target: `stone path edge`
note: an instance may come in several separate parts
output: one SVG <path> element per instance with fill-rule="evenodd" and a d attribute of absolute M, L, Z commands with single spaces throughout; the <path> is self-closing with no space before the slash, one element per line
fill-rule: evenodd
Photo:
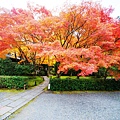
<path fill-rule="evenodd" d="M 10 116 L 11 115 L 16 111 L 21 108 L 28 103 L 44 92 L 44 88 L 46 88 L 48 86 L 49 82 L 49 78 L 47 76 L 43 76 L 44 80 L 44 82 L 38 86 L 34 87 L 33 89 L 27 90 L 26 91 L 16 95 L 11 96 L 4 100 L 2 100 L 4 101 L 0 103 L 0 120 L 7 120 Z"/>

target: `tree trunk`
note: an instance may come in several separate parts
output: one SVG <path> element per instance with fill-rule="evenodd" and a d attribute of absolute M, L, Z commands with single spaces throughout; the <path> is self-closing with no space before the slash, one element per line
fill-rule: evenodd
<path fill-rule="evenodd" d="M 79 79 L 79 76 L 77 76 L 77 79 Z"/>
<path fill-rule="evenodd" d="M 50 72 L 50 66 L 48 66 L 47 71 L 47 75 L 49 78 Z"/>
<path fill-rule="evenodd" d="M 56 74 L 56 77 L 59 78 L 60 78 L 61 75 L 60 74 Z"/>
<path fill-rule="evenodd" d="M 104 80 L 106 80 L 108 75 L 107 72 L 108 74 L 108 69 L 110 68 L 106 69 L 105 73 L 104 74 Z"/>

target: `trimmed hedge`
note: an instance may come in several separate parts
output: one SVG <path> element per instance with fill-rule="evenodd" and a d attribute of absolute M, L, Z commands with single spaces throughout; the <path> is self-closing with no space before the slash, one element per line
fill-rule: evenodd
<path fill-rule="evenodd" d="M 120 81 L 116 81 L 113 79 L 109 79 L 105 80 L 96 78 L 85 79 L 85 78 L 76 79 L 68 78 L 64 79 L 56 78 L 51 78 L 50 81 L 50 90 L 53 91 L 71 91 L 86 90 L 96 90 L 100 91 L 98 90 L 105 91 L 103 90 L 107 91 L 111 91 L 120 90 Z"/>
<path fill-rule="evenodd" d="M 0 88 L 6 88 L 13 89 L 11 88 L 16 89 L 23 89 L 25 84 L 27 87 L 27 81 L 28 77 L 14 76 L 8 77 L 10 76 L 5 76 L 7 77 L 0 77 Z"/>
<path fill-rule="evenodd" d="M 44 81 L 42 77 L 38 76 L 0 76 L 0 88 L 16 89 L 24 89 L 24 85 L 25 85 L 25 89 L 33 87 L 38 85 Z"/>

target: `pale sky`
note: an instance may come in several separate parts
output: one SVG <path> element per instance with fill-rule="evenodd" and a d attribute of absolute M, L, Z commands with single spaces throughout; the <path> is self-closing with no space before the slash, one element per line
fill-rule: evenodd
<path fill-rule="evenodd" d="M 59 8 L 57 7 L 62 7 L 62 6 L 65 2 L 66 0 L 0 0 L 0 7 L 10 8 L 14 7 L 21 8 L 26 8 L 27 4 L 28 1 L 31 2 L 39 4 L 46 7 L 47 9 L 51 10 L 57 8 L 55 7 Z M 102 6 L 107 7 L 112 6 L 114 9 L 114 13 L 113 11 L 112 17 L 116 17 L 120 15 L 120 0 L 91 0 L 94 1 L 101 1 Z M 67 2 L 70 3 L 78 3 L 82 0 L 67 0 Z"/>

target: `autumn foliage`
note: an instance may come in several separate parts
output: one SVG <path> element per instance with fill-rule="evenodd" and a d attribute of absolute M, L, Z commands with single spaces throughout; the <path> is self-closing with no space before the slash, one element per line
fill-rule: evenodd
<path fill-rule="evenodd" d="M 70 69 L 74 69 L 75 71 L 79 71 L 78 76 L 86 76 L 98 71 L 102 67 L 108 69 L 110 74 L 115 77 L 119 78 L 119 74 L 115 72 L 111 71 L 111 67 L 117 67 L 119 72 L 120 66 L 120 23 L 118 19 L 113 19 L 110 15 L 114 9 L 110 8 L 105 8 L 101 7 L 100 3 L 90 2 L 83 2 L 78 5 L 65 6 L 60 12 L 58 16 L 52 15 L 52 13 L 44 7 L 40 6 L 35 6 L 28 4 L 28 9 L 26 10 L 19 8 L 14 8 L 10 10 L 3 8 L 0 9 L 0 50 L 1 54 L 4 51 L 9 49 L 9 52 L 13 52 L 15 56 L 22 58 L 22 62 L 27 62 L 31 63 L 35 65 L 42 64 L 47 64 L 50 66 L 56 62 L 60 62 L 58 73 L 62 72 L 67 73 Z"/>

